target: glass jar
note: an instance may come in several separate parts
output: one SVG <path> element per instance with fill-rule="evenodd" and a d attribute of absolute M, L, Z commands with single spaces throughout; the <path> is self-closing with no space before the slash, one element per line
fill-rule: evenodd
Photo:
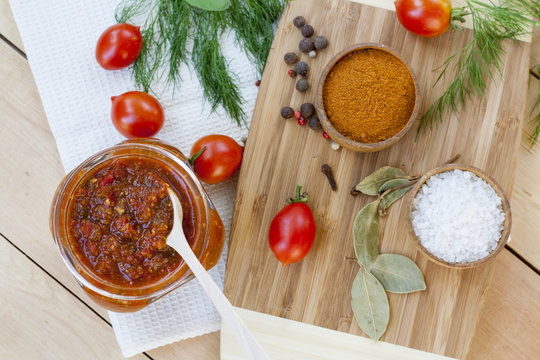
<path fill-rule="evenodd" d="M 53 199 L 50 216 L 50 229 L 66 265 L 92 300 L 109 310 L 119 312 L 130 312 L 137 311 L 191 280 L 194 276 L 183 261 L 171 272 L 155 282 L 139 286 L 121 286 L 99 276 L 82 261 L 69 237 L 68 220 L 70 205 L 76 190 L 85 181 L 91 171 L 114 159 L 144 158 L 158 162 L 169 171 L 168 185 L 181 197 L 180 191 L 189 197 L 195 222 L 194 233 L 191 243 L 193 251 L 205 268 L 209 269 L 216 265 L 221 255 L 224 243 L 225 235 L 223 224 L 216 210 L 200 182 L 189 165 L 186 157 L 176 148 L 154 139 L 131 139 L 97 153 L 85 161 L 67 175 L 59 186 Z"/>

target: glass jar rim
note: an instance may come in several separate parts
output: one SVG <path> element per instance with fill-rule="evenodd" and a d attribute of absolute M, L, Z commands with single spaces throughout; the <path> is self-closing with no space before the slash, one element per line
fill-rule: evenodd
<path fill-rule="evenodd" d="M 162 156 L 181 168 L 190 179 L 185 179 L 185 175 L 175 172 L 175 174 L 195 185 L 192 189 L 201 198 L 204 219 L 199 219 L 199 224 L 202 220 L 208 225 L 210 204 L 203 186 L 197 178 L 187 161 L 174 154 L 168 147 L 178 150 L 170 145 L 156 139 L 129 139 L 118 144 L 100 151 L 89 157 L 68 173 L 58 188 L 53 199 L 50 223 L 52 235 L 60 251 L 62 259 L 70 271 L 82 286 L 99 295 L 116 300 L 125 301 L 138 301 L 148 299 L 156 299 L 191 280 L 193 276 L 183 259 L 175 270 L 157 281 L 144 286 L 130 289 L 134 291 L 156 288 L 156 290 L 141 294 L 134 295 L 118 294 L 101 288 L 80 273 L 77 268 L 81 269 L 98 284 L 106 284 L 109 288 L 122 289 L 120 285 L 108 282 L 98 276 L 92 271 L 66 248 L 59 233 L 60 207 L 62 196 L 70 196 L 87 174 L 105 161 L 115 157 L 115 153 L 128 150 L 138 150 L 148 152 L 147 158 L 152 153 L 160 156 L 158 160 L 163 161 Z M 116 157 L 140 157 L 145 155 L 125 154 Z M 186 273 L 175 280 L 171 281 L 174 275 L 182 271 Z M 204 235 L 200 241 L 205 241 L 209 226 L 204 226 Z M 194 254 L 199 258 L 204 250 L 204 246 L 201 246 L 201 254 Z M 67 193 L 68 188 L 72 186 L 72 191 Z M 68 226 L 64 220 L 64 227 Z M 158 286 L 165 283 L 163 287 Z M 170 171 L 175 171 L 171 167 Z"/>

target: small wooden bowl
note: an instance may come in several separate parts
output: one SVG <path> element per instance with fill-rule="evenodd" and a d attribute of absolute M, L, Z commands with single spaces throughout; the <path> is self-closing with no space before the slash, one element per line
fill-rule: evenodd
<path fill-rule="evenodd" d="M 455 269 L 471 268 L 486 263 L 494 258 L 504 247 L 508 240 L 510 233 L 512 221 L 511 220 L 511 211 L 508 199 L 499 185 L 493 178 L 481 170 L 471 166 L 455 164 L 446 164 L 438 167 L 430 171 L 417 181 L 417 183 L 411 191 L 409 196 L 408 213 L 408 219 L 409 231 L 420 251 L 432 261 L 443 266 Z M 485 181 L 490 185 L 501 199 L 503 211 L 505 215 L 504 226 L 502 233 L 497 246 L 488 256 L 472 262 L 464 263 L 454 263 L 446 261 L 434 255 L 424 247 L 415 232 L 412 220 L 413 203 L 416 196 L 422 185 L 432 176 L 439 173 L 455 170 L 456 169 L 471 172 Z"/>
<path fill-rule="evenodd" d="M 418 115 L 419 110 L 420 98 L 418 83 L 416 76 L 411 68 L 396 51 L 385 45 L 374 43 L 359 43 L 351 46 L 343 50 L 331 59 L 322 72 L 317 89 L 317 95 L 316 107 L 321 124 L 324 130 L 335 142 L 348 149 L 359 152 L 375 152 L 386 148 L 398 141 L 409 131 Z M 364 143 L 353 140 L 343 135 L 337 131 L 327 117 L 324 106 L 323 95 L 323 90 L 326 78 L 333 66 L 346 55 L 355 51 L 369 48 L 376 49 L 384 51 L 394 56 L 402 62 L 408 69 L 413 81 L 415 89 L 415 106 L 408 121 L 402 130 L 393 136 L 383 141 L 374 143 Z"/>

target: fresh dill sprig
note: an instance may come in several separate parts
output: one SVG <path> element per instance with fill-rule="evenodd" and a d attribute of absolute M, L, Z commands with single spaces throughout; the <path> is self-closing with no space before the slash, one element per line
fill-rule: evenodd
<path fill-rule="evenodd" d="M 538 139 L 540 135 L 540 79 L 537 74 L 533 73 L 532 68 L 531 71 L 531 75 L 537 78 L 538 79 L 538 83 L 537 96 L 536 101 L 533 107 L 532 112 L 537 111 L 539 112 L 533 117 L 532 122 L 535 123 L 535 127 L 532 134 L 530 135 L 531 145 L 532 146 L 535 144 Z M 536 66 L 535 66 L 537 73 L 540 73 L 540 64 Z"/>
<path fill-rule="evenodd" d="M 192 63 L 197 74 L 203 90 L 205 98 L 210 101 L 212 111 L 215 111 L 218 105 L 222 105 L 226 112 L 239 123 L 244 120 L 245 114 L 241 105 L 243 101 L 235 80 L 230 73 L 227 62 L 221 51 L 219 41 L 219 36 L 223 31 L 222 25 L 223 21 L 221 12 L 201 12 L 198 16 L 193 19 L 196 30 L 193 37 Z"/>
<path fill-rule="evenodd" d="M 539 6 L 537 0 L 504 0 L 497 4 L 475 0 L 466 0 L 466 11 L 471 15 L 473 27 L 472 40 L 443 63 L 441 72 L 435 83 L 436 85 L 451 69 L 455 74 L 453 80 L 444 92 L 428 109 L 422 117 L 417 131 L 425 130 L 429 125 L 431 129 L 436 121 L 442 121 L 447 114 L 460 111 L 466 102 L 474 96 L 479 98 L 485 93 L 487 86 L 487 80 L 501 74 L 502 58 L 504 51 L 504 40 L 516 41 L 522 36 L 531 32 L 532 25 L 538 24 L 538 12 Z"/>
<path fill-rule="evenodd" d="M 227 31 L 234 31 L 236 41 L 254 64 L 258 72 L 262 75 L 274 35 L 273 23 L 278 19 L 288 0 L 232 0 L 230 7 L 222 11 L 206 11 L 190 5 L 184 0 L 123 0 L 117 7 L 116 18 L 118 22 L 127 22 L 143 15 L 146 19 L 142 28 L 143 48 L 139 57 L 135 62 L 133 68 L 135 84 L 147 92 L 152 91 L 152 85 L 164 76 L 169 84 L 175 86 L 181 82 L 179 70 L 181 64 L 187 64 L 193 68 L 201 84 L 205 98 L 210 102 L 212 112 L 221 106 L 227 114 L 240 125 L 245 123 L 244 101 L 239 90 L 237 76 L 231 73 L 228 63 L 221 50 L 220 37 Z M 192 44 L 192 48 L 187 47 Z"/>
<path fill-rule="evenodd" d="M 255 64 L 258 72 L 262 74 L 274 36 L 274 30 L 273 25 L 278 19 L 287 1 L 279 0 L 250 0 L 246 1 L 234 1 L 231 5 L 229 18 L 231 28 L 235 31 L 236 40 L 244 50 L 247 55 Z M 257 18 L 264 21 L 253 21 Z"/>

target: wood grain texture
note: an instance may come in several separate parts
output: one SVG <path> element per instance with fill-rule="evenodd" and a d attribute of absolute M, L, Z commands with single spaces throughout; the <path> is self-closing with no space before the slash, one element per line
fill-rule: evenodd
<path fill-rule="evenodd" d="M 540 277 L 521 262 L 516 261 L 516 257 L 508 251 L 503 251 L 498 258 L 495 268 L 493 281 L 488 294 L 481 316 L 478 329 L 473 339 L 470 351 L 467 357 L 468 360 L 492 360 L 497 359 L 512 360 L 533 359 L 538 357 L 540 346 Z"/>
<path fill-rule="evenodd" d="M 112 328 L 20 252 L 6 240 L 0 236 L 0 310 L 0 358 L 7 359 L 123 359 L 115 339 Z M 146 359 L 144 355 L 137 355 L 134 360 Z M 62 334 L 62 336 L 49 336 L 52 334 Z M 24 316 L 31 311 L 32 316 Z"/>
<path fill-rule="evenodd" d="M 540 28 L 536 27 L 535 27 L 533 31 L 532 39 L 532 43 L 530 59 L 530 67 L 532 67 L 540 65 Z M 537 68 L 534 72 L 538 75 L 540 75 L 540 74 Z"/>
<path fill-rule="evenodd" d="M 151 351 L 147 352 L 153 359 L 158 360 L 212 360 L 219 359 L 220 347 L 220 332 L 218 331 L 179 342 L 160 347 Z"/>
<path fill-rule="evenodd" d="M 24 51 L 24 47 L 19 33 L 16 26 L 8 0 L 0 0 L 0 34 L 16 46 L 21 50 Z"/>
<path fill-rule="evenodd" d="M 375 342 L 370 339 L 283 318 L 240 308 L 236 308 L 237 312 L 253 334 L 256 339 L 263 348 L 270 359 L 277 360 L 296 360 L 300 359 L 319 360 L 397 360 L 453 360 L 451 358 L 379 341 Z M 221 335 L 221 360 L 249 360 L 229 328 L 223 321 Z"/>
<path fill-rule="evenodd" d="M 540 269 L 540 244 L 538 236 L 540 232 L 540 221 L 538 217 L 533 218 L 534 214 L 540 214 L 540 195 L 538 181 L 540 174 L 540 144 L 531 147 L 529 137 L 534 128 L 535 124 L 529 121 L 525 121 L 524 126 L 519 153 L 512 204 L 512 209 L 514 217 L 514 226 L 512 230 L 512 240 L 507 245 L 517 252 L 532 265 L 537 269 Z M 532 111 L 538 89 L 539 81 L 531 76 L 528 96 L 527 107 L 527 118 L 531 118 L 530 111 Z M 540 110 L 536 110 L 535 114 Z"/>
<path fill-rule="evenodd" d="M 0 155 L 1 173 L 0 204 L 21 216 L 14 216 L 0 223 L 0 232 L 9 233 L 12 241 L 32 254 L 32 258 L 50 272 L 54 272 L 57 279 L 79 295 L 85 296 L 61 262 L 54 247 L 48 248 L 42 245 L 52 242 L 46 224 L 48 216 L 48 198 L 53 195 L 42 188 L 43 182 L 50 183 L 44 187 L 54 188 L 57 184 L 50 179 L 60 176 L 62 170 L 54 142 L 49 130 L 29 67 L 16 53 L 0 41 L 0 121 L 14 130 L 0 129 L 1 148 Z M 503 251 L 496 265 L 494 278 L 484 309 L 492 309 L 483 313 L 467 359 L 473 360 L 480 359 L 520 359 L 533 358 L 539 345 L 523 334 L 533 334 L 538 323 L 539 312 L 529 310 L 538 297 L 530 288 L 532 280 L 538 282 L 538 276 L 507 251 Z M 515 222 L 519 219 L 516 214 L 518 206 L 522 208 L 522 223 L 519 234 L 515 224 L 513 238 L 510 244 L 516 251 L 516 244 L 523 244 L 519 249 L 520 255 L 525 257 L 539 247 L 537 226 L 540 210 L 537 206 L 529 207 L 540 194 L 540 186 L 532 178 L 525 184 L 528 195 L 528 202 L 522 206 L 516 195 L 520 190 L 519 172 L 534 168 L 533 175 L 540 176 L 540 170 L 536 166 L 540 161 L 539 144 L 523 160 L 523 154 L 529 146 L 524 135 L 520 155 L 512 203 Z M 155 359 L 192 359 L 203 360 L 218 359 L 219 339 L 218 332 L 152 350 L 149 354 Z M 3 354 L 14 354 L 18 349 L 18 342 L 13 341 L 1 346 L 2 358 L 34 359 L 36 353 L 43 351 L 43 344 L 57 343 L 57 338 L 69 337 L 73 344 L 80 348 L 85 346 L 80 338 L 71 336 L 70 327 L 61 327 L 55 333 L 47 332 L 35 335 L 37 343 L 26 341 L 23 345 L 29 349 L 28 356 L 11 357 Z M 18 34 L 14 23 L 4 10 L 9 8 L 8 0 L 0 0 L 0 33 L 12 41 L 14 37 L 5 35 L 11 33 Z M 33 321 L 41 312 L 27 309 L 23 303 L 5 304 L 2 310 L 20 314 L 20 321 Z M 86 310 L 76 302 L 64 303 L 63 312 L 75 311 L 78 315 Z M 540 41 L 533 39 L 533 53 L 540 53 Z M 99 332 L 102 327 L 97 323 L 89 332 Z M 32 220 L 25 229 L 18 220 L 23 221 Z M 36 266 L 29 262 L 23 267 L 31 268 Z M 112 332 L 108 332 L 108 342 L 112 339 Z M 506 300 L 510 294 L 513 301 Z M 28 169 L 31 176 L 24 174 Z M 502 262 L 505 266 L 499 271 Z M 524 284 L 520 278 L 527 279 Z M 290 50 L 296 49 L 295 43 Z M 16 76 L 8 76 L 13 72 Z M 34 221 L 42 225 L 36 226 Z M 33 245 L 38 247 L 32 251 Z M 302 9 L 301 14 L 307 13 Z"/>
<path fill-rule="evenodd" d="M 512 230 L 512 241 L 507 244 L 537 269 L 540 269 L 540 242 L 538 238 L 540 231 L 540 186 L 538 182 L 540 175 L 540 142 L 531 147 L 530 137 L 536 124 L 530 121 L 540 110 L 534 108 L 537 99 L 539 88 L 539 80 L 531 75 L 527 99 L 526 114 L 519 152 L 512 206 L 514 217 L 514 226 Z M 540 64 L 540 30 L 535 32 L 533 47 L 536 51 L 537 59 L 531 54 L 530 66 Z"/>
<path fill-rule="evenodd" d="M 504 79 L 490 82 L 486 97 L 472 101 L 459 116 L 451 115 L 433 131 L 421 135 L 416 143 L 414 131 L 409 132 L 400 142 L 381 152 L 373 154 L 359 154 L 347 150 L 333 151 L 320 134 L 279 118 L 279 109 L 287 104 L 297 109 L 305 101 L 313 102 L 318 78 L 327 61 L 344 47 L 361 42 L 381 42 L 397 50 L 415 71 L 424 94 L 423 110 L 441 93 L 441 86 L 431 89 L 437 73 L 431 71 L 443 63 L 448 56 L 466 43 L 471 35 L 469 31 L 443 35 L 435 39 L 423 39 L 406 32 L 398 23 L 392 11 L 341 1 L 317 1 L 298 0 L 291 3 L 282 17 L 264 75 L 252 122 L 239 182 L 233 223 L 225 289 L 233 304 L 241 307 L 354 334 L 362 334 L 354 319 L 350 305 L 350 288 L 358 267 L 344 257 L 354 257 L 351 230 L 354 214 L 371 199 L 364 196 L 352 198 L 348 190 L 370 172 L 383 165 L 398 166 L 412 174 L 422 174 L 460 153 L 460 162 L 481 168 L 496 179 L 507 194 L 511 194 L 526 93 L 529 44 L 508 44 L 503 69 Z M 407 231 L 404 202 L 395 203 L 382 227 L 381 251 L 401 254 L 411 257 L 424 271 L 428 288 L 426 292 L 403 295 L 389 294 L 391 317 L 384 341 L 458 358 L 465 358 L 493 272 L 493 263 L 470 270 L 449 270 L 431 263 L 417 252 Z M 297 183 L 312 195 L 310 202 L 318 227 L 318 232 L 312 252 L 302 262 L 282 267 L 267 248 L 267 231 L 270 221 L 294 190 Z M 286 74 L 287 68 L 282 59 L 283 54 L 296 49 L 301 36 L 292 23 L 292 17 L 302 13 L 317 31 L 330 39 L 330 46 L 309 61 L 311 89 L 302 94 L 294 90 L 294 83 Z M 331 192 L 320 168 L 325 162 L 333 167 L 338 183 L 338 193 Z"/>
<path fill-rule="evenodd" d="M 63 262 L 49 230 L 48 224 L 50 203 L 54 193 L 64 174 L 54 139 L 47 121 L 36 86 L 27 61 L 0 39 L 0 118 L 3 126 L 0 127 L 0 163 L 2 167 L 0 174 L 0 202 L 2 209 L 11 209 L 3 212 L 0 218 L 0 232 L 47 271 L 103 317 L 107 318 L 106 311 L 92 302 L 77 283 Z M 158 349 L 148 353 L 157 359 L 168 358 L 180 354 L 186 359 L 201 359 L 200 353 L 204 351 L 210 356 L 219 353 L 219 346 L 216 341 L 206 344 L 214 335 L 209 335 L 191 341 L 176 343 L 167 346 L 165 351 Z M 50 334 L 42 334 L 41 338 L 45 341 Z M 114 341 L 112 330 L 109 334 Z M 165 358 L 164 353 L 171 354 Z M 14 307 L 18 312 L 22 309 Z"/>
<path fill-rule="evenodd" d="M 488 292 L 477 330 L 472 340 L 470 350 L 466 357 L 467 360 L 512 360 L 533 359 L 540 346 L 540 338 L 537 333 L 540 326 L 540 312 L 538 300 L 540 296 L 540 277 L 507 250 L 503 250 L 496 261 L 493 282 Z M 247 323 L 250 329 L 260 336 L 259 341 L 274 345 L 271 349 L 281 355 L 275 359 L 284 359 L 298 351 L 308 355 L 303 357 L 313 359 L 317 358 L 337 359 L 332 351 L 339 351 L 348 355 L 347 350 L 353 348 L 355 359 L 363 359 L 360 354 L 368 349 L 355 349 L 354 340 L 350 340 L 347 333 L 340 337 L 322 328 L 311 329 L 310 325 L 294 322 L 279 322 L 277 330 L 266 322 L 260 323 L 255 321 Z M 242 358 L 238 351 L 238 347 L 231 335 L 222 333 L 221 350 L 225 359 Z M 376 353 L 364 358 L 372 359 L 381 353 Z M 258 317 L 260 313 L 252 313 L 251 319 Z M 341 347 L 341 341 L 347 342 L 345 346 Z M 394 357 L 391 359 L 401 359 L 404 357 Z M 327 340 L 331 343 L 322 346 Z M 285 354 L 279 353 L 285 349 Z M 339 356 L 340 360 L 347 358 Z M 277 321 L 272 317 L 272 321 Z"/>
<path fill-rule="evenodd" d="M 0 187 L 0 202 L 6 210 L 0 218 L 0 227 L 2 234 L 12 241 L 23 251 L 42 266 L 54 277 L 61 280 L 67 287 L 81 298 L 90 301 L 62 261 L 58 250 L 49 231 L 49 212 L 53 194 L 64 175 L 54 139 L 51 132 L 27 61 L 2 41 L 0 45 L 0 51 L 3 57 L 0 63 L 0 113 L 9 115 L 2 118 L 3 125 L 0 131 L 0 158 L 3 170 L 0 174 L 0 183 L 13 185 Z M 106 318 L 106 312 L 97 306 L 96 311 Z"/>

